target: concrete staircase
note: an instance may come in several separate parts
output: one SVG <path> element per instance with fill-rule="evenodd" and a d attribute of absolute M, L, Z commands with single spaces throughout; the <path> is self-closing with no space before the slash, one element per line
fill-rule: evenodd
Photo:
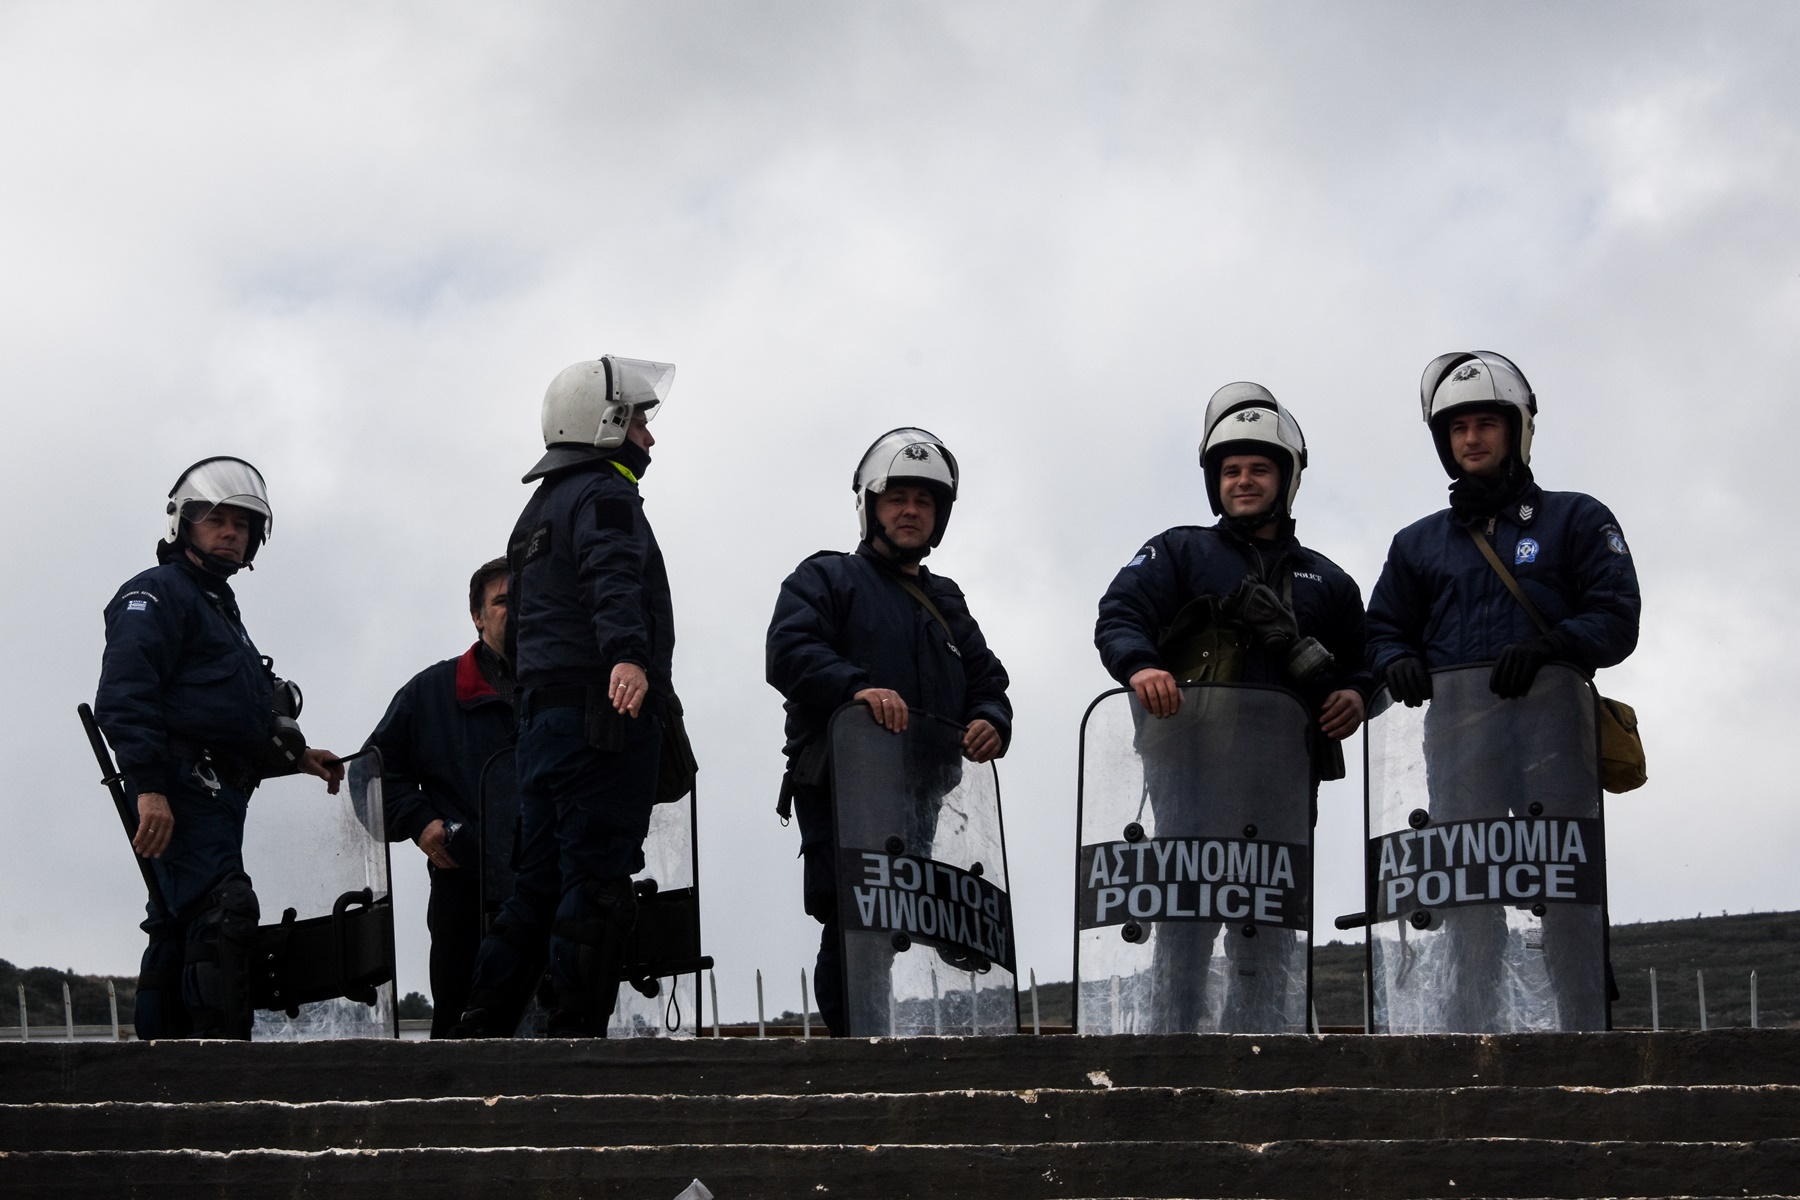
<path fill-rule="evenodd" d="M 197 1196 L 590 1197 L 672 1200 L 696 1177 L 720 1200 L 811 1197 L 849 1198 L 1550 1197 L 1800 1196 L 1800 1030 L 1426 1037 L 1061 1037 L 907 1041 L 745 1040 L 465 1043 L 352 1042 L 297 1044 L 35 1042 L 0 1044 L 0 1196 Z"/>

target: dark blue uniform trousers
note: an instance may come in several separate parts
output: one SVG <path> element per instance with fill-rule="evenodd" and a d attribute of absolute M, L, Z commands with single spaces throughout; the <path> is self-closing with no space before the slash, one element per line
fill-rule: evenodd
<path fill-rule="evenodd" d="M 192 1031 L 188 1008 L 201 1004 L 193 982 L 194 967 L 187 962 L 187 942 L 202 931 L 192 920 L 206 907 L 214 890 L 227 875 L 243 872 L 242 848 L 249 793 L 216 779 L 210 771 L 184 758 L 172 761 L 167 796 L 175 822 L 170 843 L 162 857 L 150 860 L 162 902 L 151 899 L 142 927 L 151 939 L 142 959 L 140 981 L 133 1021 L 139 1039 L 181 1037 Z"/>
<path fill-rule="evenodd" d="M 644 867 L 643 847 L 654 804 L 661 735 L 661 721 L 648 703 L 637 719 L 618 718 L 624 732 L 622 749 L 598 750 L 587 742 L 583 710 L 572 707 L 535 708 L 527 691 L 520 726 L 517 755 L 521 826 L 515 895 L 506 901 L 480 951 L 470 995 L 470 1006 L 506 1016 L 493 1023 L 511 1025 L 529 997 L 548 949 L 552 984 L 560 994 L 580 991 L 576 972 L 579 944 L 551 932 L 559 921 L 580 922 L 592 917 L 584 902 L 583 885 L 630 876 Z"/>

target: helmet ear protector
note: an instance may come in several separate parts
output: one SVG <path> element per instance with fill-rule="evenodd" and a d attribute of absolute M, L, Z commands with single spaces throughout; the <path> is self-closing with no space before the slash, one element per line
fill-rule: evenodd
<path fill-rule="evenodd" d="M 937 514 L 928 548 L 935 548 L 942 542 L 958 492 L 961 472 L 954 456 L 937 436 L 917 427 L 902 427 L 881 435 L 862 456 L 852 480 L 861 541 L 869 541 L 877 537 L 888 540 L 874 513 L 875 497 L 894 484 L 913 484 L 928 487 L 937 501 Z"/>
<path fill-rule="evenodd" d="M 1225 385 L 1214 394 L 1207 407 L 1205 432 L 1199 452 L 1209 504 L 1215 516 L 1225 516 L 1220 497 L 1220 474 L 1222 461 L 1233 454 L 1258 454 L 1273 460 L 1283 476 L 1278 515 L 1291 516 L 1307 459 L 1304 436 L 1297 421 L 1263 385 L 1241 382 Z"/>
<path fill-rule="evenodd" d="M 1537 410 L 1536 395 L 1520 369 L 1505 356 L 1489 351 L 1471 352 L 1465 351 L 1442 354 L 1427 365 L 1421 378 L 1420 391 L 1422 411 L 1444 469 L 1453 480 L 1462 475 L 1449 446 L 1449 423 L 1456 410 L 1483 409 L 1500 412 L 1507 420 L 1511 433 L 1511 446 L 1518 462 L 1528 467 Z"/>

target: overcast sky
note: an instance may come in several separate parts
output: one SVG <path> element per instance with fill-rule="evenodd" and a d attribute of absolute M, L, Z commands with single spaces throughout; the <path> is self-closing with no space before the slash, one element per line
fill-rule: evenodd
<path fill-rule="evenodd" d="M 1612 507 L 1632 545 L 1646 598 L 1639 652 L 1598 682 L 1641 714 L 1652 782 L 1608 806 L 1614 921 L 1798 906 L 1791 746 L 1797 718 L 1791 464 L 1800 362 L 1800 10 L 1791 5 L 1083 4 L 3 4 L 0 8 L 0 365 L 12 669 L 0 706 L 7 783 L 0 791 L 0 958 L 98 972 L 135 971 L 142 890 L 73 715 L 96 682 L 105 602 L 150 559 L 168 486 L 196 458 L 236 453 L 265 471 L 276 513 L 274 538 L 238 589 L 256 643 L 305 688 L 313 744 L 354 749 L 410 674 L 468 646 L 467 575 L 502 546 L 526 495 L 544 386 L 564 365 L 610 351 L 679 365 L 644 493 L 671 570 L 679 635 L 675 672 L 700 760 L 705 928 L 728 1018 L 752 1014 L 751 970 L 768 974 L 772 1009 L 794 1006 L 817 929 L 801 911 L 796 831 L 775 820 L 782 711 L 762 677 L 762 637 L 779 582 L 806 553 L 854 544 L 850 471 L 873 436 L 900 423 L 934 429 L 961 458 L 966 480 L 950 536 L 930 565 L 959 581 L 1013 678 L 1017 734 L 1002 769 L 1022 969 L 1068 978 L 1078 720 L 1107 680 L 1090 644 L 1095 599 L 1145 536 L 1209 518 L 1194 455 L 1204 401 L 1223 382 L 1259 380 L 1295 410 L 1311 441 L 1299 533 L 1371 588 L 1394 530 L 1442 505 L 1445 481 L 1418 413 L 1417 378 L 1448 349 L 1497 349 L 1523 366 L 1541 401 L 1533 464 L 1544 487 L 1592 492 Z M 1360 785 L 1333 784 L 1321 798 L 1318 925 L 1360 906 Z M 424 989 L 423 856 L 395 846 L 403 990 Z"/>

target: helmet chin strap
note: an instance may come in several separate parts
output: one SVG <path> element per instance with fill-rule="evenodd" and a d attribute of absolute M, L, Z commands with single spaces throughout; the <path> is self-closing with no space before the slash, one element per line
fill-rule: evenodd
<path fill-rule="evenodd" d="M 888 552 L 885 556 L 899 564 L 917 564 L 932 551 L 929 543 L 916 549 L 908 549 L 898 546 L 888 535 L 883 525 L 871 510 L 869 514 L 870 533 L 866 541 L 872 545 L 878 540 L 888 548 Z"/>
<path fill-rule="evenodd" d="M 236 561 L 203 551 L 184 542 L 183 548 L 199 558 L 203 569 L 222 578 L 229 578 L 241 570 L 254 570 L 253 563 Z"/>

